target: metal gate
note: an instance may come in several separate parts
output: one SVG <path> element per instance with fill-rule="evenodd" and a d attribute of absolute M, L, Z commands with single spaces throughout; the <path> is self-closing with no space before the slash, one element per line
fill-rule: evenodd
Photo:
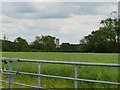
<path fill-rule="evenodd" d="M 98 66 L 113 67 L 120 67 L 120 64 L 112 64 L 98 63 L 94 63 L 78 62 L 69 62 L 59 61 L 55 61 L 39 60 L 34 60 L 24 59 L 8 58 L 0 58 L 1 60 L 1 71 L 3 74 L 7 74 L 8 79 L 6 81 L 0 80 L 0 82 L 4 82 L 8 83 L 8 88 L 11 90 L 12 88 L 12 84 L 24 86 L 35 88 L 42 89 L 46 89 L 42 87 L 41 86 L 41 82 L 40 77 L 46 77 L 57 78 L 61 79 L 74 80 L 75 84 L 74 82 L 74 88 L 77 89 L 77 81 L 93 82 L 94 83 L 102 83 L 107 84 L 120 85 L 120 83 L 113 82 L 103 81 L 91 80 L 85 79 L 81 79 L 77 78 L 77 67 L 78 65 L 93 66 Z M 42 63 L 48 63 L 57 64 L 61 64 L 74 65 L 75 69 L 74 67 L 74 71 L 75 77 L 74 78 L 68 77 L 55 76 L 42 74 L 40 72 L 41 67 L 40 64 Z M 38 86 L 35 86 L 23 84 L 14 82 L 14 75 L 20 75 L 18 74 L 22 74 L 29 75 L 38 76 Z M 38 63 L 38 74 L 23 72 L 22 71 L 22 63 L 25 62 L 34 62 Z M 17 63 L 17 71 L 12 71 L 12 62 L 13 62 L 16 61 Z M 6 66 L 5 63 L 6 65 L 8 61 L 9 63 L 9 68 L 10 69 L 6 70 Z"/>

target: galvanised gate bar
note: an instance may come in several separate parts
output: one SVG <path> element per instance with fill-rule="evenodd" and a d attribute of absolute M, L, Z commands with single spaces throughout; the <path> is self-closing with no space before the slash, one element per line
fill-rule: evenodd
<path fill-rule="evenodd" d="M 39 60 L 32 60 L 24 59 L 8 58 L 0 58 L 1 60 L 1 71 L 3 74 L 7 74 L 8 78 L 7 81 L 0 80 L 0 82 L 4 82 L 8 83 L 9 86 L 7 87 L 11 90 L 12 88 L 12 84 L 24 86 L 29 87 L 41 89 L 46 89 L 42 87 L 41 86 L 41 82 L 40 77 L 48 77 L 55 78 L 64 79 L 73 80 L 75 81 L 74 86 L 76 90 L 77 88 L 77 81 L 83 81 L 87 82 L 100 83 L 109 84 L 116 85 L 120 85 L 120 83 L 113 82 L 103 81 L 91 80 L 85 79 L 81 79 L 77 78 L 77 67 L 78 65 L 93 66 L 98 66 L 113 67 L 120 67 L 120 64 L 112 64 L 98 63 L 94 63 L 78 62 L 69 62 L 59 61 L 55 61 Z M 74 71 L 75 76 L 74 78 L 68 77 L 55 76 L 49 75 L 45 75 L 40 73 L 40 68 L 41 70 L 40 64 L 43 63 L 47 63 L 58 64 L 62 64 L 73 65 L 75 66 Z M 14 75 L 20 75 L 18 74 L 22 74 L 29 75 L 38 76 L 38 86 L 26 85 L 27 84 L 15 83 L 14 80 Z M 21 72 L 22 68 L 22 63 L 24 62 L 34 62 L 38 63 L 38 74 L 23 72 Z M 12 71 L 12 62 L 13 62 L 16 61 L 17 63 L 17 71 Z M 7 61 L 9 62 L 9 70 L 6 70 L 6 66 L 4 65 L 8 62 Z"/>

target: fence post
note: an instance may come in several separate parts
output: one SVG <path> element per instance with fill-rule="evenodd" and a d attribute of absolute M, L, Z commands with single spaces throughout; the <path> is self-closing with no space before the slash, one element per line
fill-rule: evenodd
<path fill-rule="evenodd" d="M 41 86 L 40 77 L 40 61 L 38 64 L 38 88 L 39 90 Z"/>
<path fill-rule="evenodd" d="M 75 65 L 75 90 L 77 90 L 77 79 L 76 81 L 77 77 L 77 65 Z"/>
<path fill-rule="evenodd" d="M 8 74 L 8 80 L 9 90 L 12 90 L 12 84 L 14 81 L 14 75 Z M 12 71 L 12 61 L 9 61 L 9 73 L 13 72 Z"/>

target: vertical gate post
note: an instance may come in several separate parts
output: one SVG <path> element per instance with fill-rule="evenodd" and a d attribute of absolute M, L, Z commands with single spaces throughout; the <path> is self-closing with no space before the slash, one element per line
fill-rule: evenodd
<path fill-rule="evenodd" d="M 12 90 L 12 84 L 14 81 L 14 75 L 9 74 L 12 72 L 12 61 L 9 61 L 9 71 L 8 78 L 9 76 L 8 80 L 9 90 Z"/>
<path fill-rule="evenodd" d="M 38 64 L 38 88 L 39 90 L 41 86 L 40 77 L 40 61 Z"/>
<path fill-rule="evenodd" d="M 77 77 L 77 65 L 75 65 L 75 90 L 77 90 L 77 79 L 76 81 Z"/>

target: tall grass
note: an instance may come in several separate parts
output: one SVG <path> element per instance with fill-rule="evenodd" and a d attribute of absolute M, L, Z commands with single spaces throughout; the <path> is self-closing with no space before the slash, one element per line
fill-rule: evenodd
<path fill-rule="evenodd" d="M 43 52 L 3 52 L 2 55 L 4 57 L 16 58 L 29 59 L 48 60 L 57 61 L 61 61 L 78 62 L 83 62 L 102 63 L 118 63 L 118 54 L 114 54 L 92 53 L 61 53 Z M 96 80 L 105 81 L 118 82 L 118 68 L 114 67 L 110 67 L 92 66 L 78 66 L 78 78 Z M 50 64 L 42 63 L 41 66 L 41 73 L 43 74 L 60 76 L 69 77 L 74 77 L 74 66 L 72 65 L 66 65 L 54 64 Z M 74 88 L 74 81 L 70 80 L 66 80 L 60 79 L 51 78 L 41 77 L 41 83 L 42 87 L 49 88 Z M 16 76 L 15 77 L 15 82 L 28 84 L 37 86 L 38 82 L 38 78 L 37 76 L 21 75 L 23 74 Z M 117 86 L 115 85 L 103 84 L 86 82 L 78 81 L 78 88 L 117 88 Z M 23 64 L 23 68 L 22 70 L 23 72 L 38 73 L 38 63 L 24 62 Z M 18 64 L 14 63 L 13 64 L 13 70 L 16 70 L 17 66 L 16 65 Z M 13 86 L 13 87 L 17 88 L 20 86 L 14 85 Z M 5 88 L 7 85 L 8 84 L 4 84 Z M 5 75 L 3 75 L 3 80 L 5 77 Z"/>

